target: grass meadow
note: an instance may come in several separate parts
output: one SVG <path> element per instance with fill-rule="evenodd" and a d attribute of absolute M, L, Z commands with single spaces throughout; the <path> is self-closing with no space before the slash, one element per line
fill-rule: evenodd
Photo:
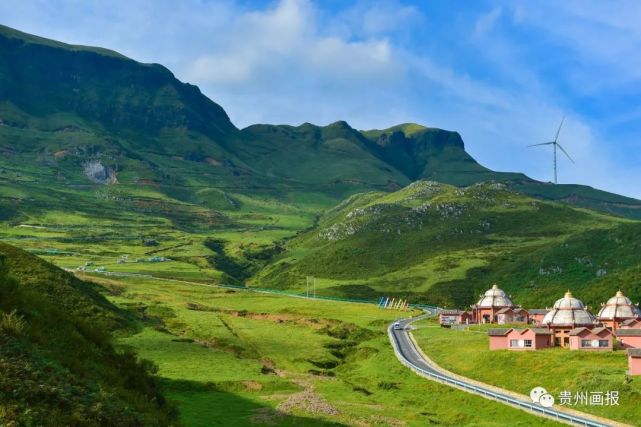
<path fill-rule="evenodd" d="M 410 314 L 380 309 L 370 304 L 340 303 L 184 284 L 141 278 L 108 278 L 91 276 L 109 290 L 109 299 L 138 319 L 139 331 L 118 337 L 118 345 L 134 349 L 142 357 L 156 363 L 164 394 L 178 406 L 181 422 L 186 426 L 235 425 L 353 425 L 422 426 L 427 424 L 496 426 L 503 425 L 551 425 L 555 424 L 499 404 L 431 382 L 415 375 L 397 361 L 387 339 L 386 326 L 396 318 Z"/>
<path fill-rule="evenodd" d="M 641 415 L 641 409 L 638 404 L 641 393 L 641 378 L 627 376 L 627 356 L 625 351 L 602 352 L 572 351 L 561 348 L 554 348 L 535 351 L 517 352 L 506 350 L 489 351 L 487 329 L 497 326 L 483 325 L 473 325 L 467 330 L 457 330 L 441 327 L 433 320 L 416 322 L 417 329 L 413 334 L 423 351 L 433 360 L 445 369 L 473 379 L 527 395 L 535 386 L 542 386 L 559 400 L 559 393 L 563 391 L 578 392 L 598 392 L 619 391 L 619 405 L 602 406 L 588 405 L 569 406 L 573 409 L 636 425 Z"/>

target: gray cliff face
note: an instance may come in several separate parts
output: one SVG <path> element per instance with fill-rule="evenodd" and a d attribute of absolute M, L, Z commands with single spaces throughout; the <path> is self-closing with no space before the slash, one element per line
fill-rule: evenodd
<path fill-rule="evenodd" d="M 116 173 L 112 168 L 106 167 L 98 160 L 93 160 L 87 162 L 83 164 L 83 171 L 86 176 L 94 183 L 106 185 L 111 184 L 115 184 L 117 181 Z"/>

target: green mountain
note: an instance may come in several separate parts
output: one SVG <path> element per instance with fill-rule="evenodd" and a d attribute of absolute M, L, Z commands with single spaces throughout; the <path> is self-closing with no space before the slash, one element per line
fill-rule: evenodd
<path fill-rule="evenodd" d="M 460 134 L 408 123 L 383 130 L 358 131 L 341 121 L 324 127 L 307 124 L 296 126 L 255 125 L 238 131 L 222 108 L 203 95 L 197 87 L 180 82 L 162 65 L 139 63 L 110 50 L 59 43 L 0 26 L 0 218 L 14 218 L 21 212 L 37 211 L 45 198 L 51 203 L 73 204 L 77 210 L 94 214 L 96 209 L 95 191 L 101 186 L 117 187 L 116 197 L 147 206 L 148 211 L 181 227 L 199 227 L 203 222 L 216 226 L 230 226 L 218 211 L 236 211 L 244 207 L 239 199 L 248 198 L 259 204 L 268 199 L 299 206 L 314 198 L 316 209 L 330 206 L 352 194 L 373 189 L 396 190 L 418 179 L 429 179 L 460 186 L 491 180 L 508 182 L 515 190 L 544 199 L 550 199 L 641 219 L 641 202 L 587 187 L 543 184 L 521 174 L 494 172 L 480 165 L 466 153 Z M 158 206 L 173 205 L 171 212 Z"/>
<path fill-rule="evenodd" d="M 230 288 L 213 295 L 197 284 L 234 283 L 304 292 L 307 278 L 314 275 L 318 294 L 371 299 L 386 295 L 450 307 L 466 307 L 495 281 L 527 308 L 548 306 L 568 288 L 594 308 L 620 288 L 635 301 L 641 300 L 641 266 L 638 255 L 641 236 L 641 201 L 577 185 L 555 185 L 535 181 L 522 174 L 491 171 L 468 155 L 459 133 L 407 123 L 381 130 L 356 130 L 343 120 L 323 127 L 307 123 L 297 126 L 259 124 L 238 130 L 221 107 L 159 65 L 139 63 L 110 50 L 59 43 L 0 26 L 0 374 L 0 425 L 176 425 L 176 414 L 163 398 L 153 377 L 155 366 L 112 344 L 112 338 L 146 325 L 151 327 L 129 340 L 173 366 L 200 368 L 193 380 L 167 383 L 167 391 L 191 421 L 230 405 L 246 421 L 279 422 L 282 411 L 269 402 L 269 413 L 258 402 L 283 393 L 284 376 L 271 376 L 283 366 L 312 365 L 327 372 L 344 361 L 360 364 L 363 355 L 387 363 L 382 348 L 355 347 L 356 324 L 330 328 L 307 311 L 292 311 L 285 300 L 280 315 L 271 316 L 273 301 L 256 301 L 257 313 Z M 301 337 L 322 337 L 328 361 L 275 359 L 269 353 L 280 336 L 272 334 L 267 347 L 253 348 L 260 383 L 245 380 L 248 358 L 234 324 L 245 330 L 255 321 L 265 322 L 264 331 L 293 327 Z M 229 378 L 242 377 L 242 383 L 205 375 L 199 358 L 234 361 Z M 52 265 L 84 271 L 80 278 L 109 274 L 114 305 L 102 296 L 105 290 Z M 358 370 L 341 395 L 352 390 L 360 399 L 373 393 L 359 386 Z M 401 383 L 372 381 L 367 388 L 380 393 L 394 392 Z M 186 345 L 197 338 L 185 361 L 174 345 Z M 303 400 L 313 391 L 294 376 L 291 381 L 302 387 Z M 377 329 L 383 319 L 362 324 Z M 344 343 L 324 343 L 328 335 Z M 172 317 L 181 314 L 165 326 L 160 319 Z M 145 332 L 159 338 L 146 342 Z M 374 422 L 396 421 L 376 416 Z"/>
<path fill-rule="evenodd" d="M 138 362 L 134 354 L 115 350 L 110 341 L 110 331 L 130 326 L 130 322 L 124 314 L 104 298 L 92 284 L 83 282 L 34 256 L 0 242 L 0 425 L 119 425 L 128 426 L 173 424 L 172 412 L 158 392 L 155 382 L 147 373 L 150 365 Z"/>
<path fill-rule="evenodd" d="M 382 130 L 357 130 L 341 121 L 323 127 L 307 123 L 297 126 L 259 124 L 237 130 L 222 108 L 201 94 L 196 87 L 179 82 L 168 70 L 157 64 L 141 64 L 109 50 L 58 43 L 0 26 L 0 216 L 2 238 L 41 254 L 53 246 L 64 251 L 54 262 L 72 268 L 87 260 L 112 264 L 124 252 L 138 256 L 171 255 L 177 263 L 170 268 L 153 267 L 154 274 L 242 281 L 254 274 L 254 284 L 296 288 L 307 274 L 321 278 L 329 294 L 372 296 L 384 291 L 412 295 L 445 305 L 466 305 L 489 281 L 497 281 L 527 301 L 551 301 L 569 284 L 596 290 L 615 276 L 595 272 L 624 270 L 631 248 L 612 249 L 620 258 L 610 260 L 594 242 L 625 230 L 635 235 L 637 225 L 623 218 L 641 218 L 641 201 L 577 185 L 556 185 L 534 181 L 523 174 L 496 172 L 483 167 L 467 153 L 460 134 L 409 123 Z M 573 238 L 582 249 L 563 265 L 547 257 L 564 255 L 554 251 Z M 591 261 L 581 274 L 557 275 L 575 271 L 574 258 Z M 285 247 L 272 243 L 298 232 L 298 236 Z M 144 248 L 148 240 L 161 247 Z M 607 295 L 596 293 L 593 302 Z"/>
<path fill-rule="evenodd" d="M 641 299 L 641 268 L 638 256 L 641 223 L 614 217 L 557 203 L 538 200 L 515 192 L 502 183 L 478 184 L 463 188 L 427 181 L 418 181 L 394 193 L 370 192 L 352 197 L 322 216 L 317 226 L 287 242 L 285 251 L 253 280 L 262 286 L 304 291 L 307 276 L 315 276 L 319 292 L 343 297 L 378 298 L 381 294 L 447 306 L 465 307 L 475 302 L 479 294 L 495 282 L 511 293 L 517 302 L 535 308 L 550 306 L 568 287 L 593 307 L 609 298 L 618 287 L 635 300 Z"/>

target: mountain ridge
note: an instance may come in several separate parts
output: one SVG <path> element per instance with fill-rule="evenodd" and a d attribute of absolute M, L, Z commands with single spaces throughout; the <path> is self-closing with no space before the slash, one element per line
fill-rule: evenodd
<path fill-rule="evenodd" d="M 641 234 L 641 223 L 559 203 L 539 200 L 517 193 L 501 183 L 483 183 L 461 188 L 430 181 L 417 181 L 396 192 L 372 192 L 355 195 L 322 215 L 316 225 L 286 242 L 284 250 L 251 280 L 251 284 L 302 292 L 306 277 L 315 276 L 319 292 L 336 296 L 375 299 L 383 295 L 426 301 L 439 306 L 465 308 L 476 301 L 478 295 L 494 282 L 515 295 L 530 309 L 551 305 L 569 287 L 582 295 L 585 302 L 596 306 L 610 297 L 614 289 L 623 287 L 627 296 L 640 297 L 637 237 Z"/>
<path fill-rule="evenodd" d="M 221 106 L 207 98 L 196 86 L 178 81 L 170 71 L 158 64 L 143 64 L 106 49 L 70 45 L 27 34 L 0 26 L 0 150 L 3 154 L 0 167 L 34 180 L 47 178 L 50 183 L 81 185 L 112 183 L 116 185 L 156 185 L 163 194 L 173 197 L 177 194 L 171 187 L 185 188 L 180 200 L 198 200 L 191 188 L 219 187 L 237 189 L 247 195 L 259 187 L 281 198 L 305 188 L 337 201 L 357 192 L 385 188 L 396 190 L 416 180 L 425 179 L 461 186 L 487 181 L 505 182 L 513 189 L 522 193 L 635 218 L 641 218 L 641 201 L 586 187 L 562 184 L 553 186 L 533 180 L 522 173 L 496 172 L 481 165 L 465 151 L 465 145 L 459 133 L 408 122 L 385 129 L 358 131 L 342 120 L 322 127 L 305 122 L 299 126 L 258 124 L 238 129 Z M 110 180 L 95 180 L 83 172 L 90 162 Z"/>

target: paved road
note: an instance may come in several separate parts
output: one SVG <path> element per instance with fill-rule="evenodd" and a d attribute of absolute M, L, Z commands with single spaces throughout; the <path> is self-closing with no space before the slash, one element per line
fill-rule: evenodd
<path fill-rule="evenodd" d="M 482 387 L 472 382 L 467 382 L 460 377 L 456 378 L 448 375 L 423 358 L 410 337 L 407 327 L 414 321 L 427 316 L 422 316 L 418 318 L 400 320 L 403 329 L 395 331 L 390 324 L 389 331 L 390 339 L 397 355 L 403 364 L 416 372 L 436 381 L 476 394 L 492 400 L 497 400 L 503 403 L 523 410 L 531 414 L 556 419 L 567 424 L 594 427 L 613 426 L 617 423 L 606 423 L 583 417 L 573 415 L 551 408 L 545 408 L 528 400 L 521 400 L 510 395 L 498 392 L 494 389 Z"/>

